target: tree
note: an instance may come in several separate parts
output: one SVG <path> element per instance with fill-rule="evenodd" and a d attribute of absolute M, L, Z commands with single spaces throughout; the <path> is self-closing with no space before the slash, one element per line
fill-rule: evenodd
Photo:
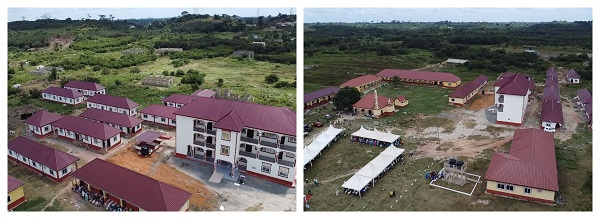
<path fill-rule="evenodd" d="M 181 15 L 182 17 L 187 15 L 190 13 L 188 11 L 184 11 L 180 13 L 182 14 Z"/>
<path fill-rule="evenodd" d="M 130 69 L 130 73 L 134 74 L 139 73 L 142 71 L 136 66 L 134 66 L 134 67 Z"/>
<path fill-rule="evenodd" d="M 57 69 L 55 67 L 51 67 L 51 72 L 48 77 L 48 79 L 52 81 L 57 80 L 58 76 L 57 75 Z"/>
<path fill-rule="evenodd" d="M 258 18 L 258 22 L 257 26 L 260 28 L 262 28 L 264 24 L 264 16 L 259 16 Z"/>
<path fill-rule="evenodd" d="M 104 68 L 104 70 L 103 68 L 101 73 L 102 75 L 106 75 L 110 74 L 110 70 L 108 68 Z"/>
<path fill-rule="evenodd" d="M 33 88 L 29 90 L 29 97 L 32 99 L 37 99 L 42 97 L 40 90 L 37 88 Z"/>
<path fill-rule="evenodd" d="M 217 86 L 220 87 L 222 87 L 224 82 L 225 81 L 221 78 L 218 78 Z"/>
<path fill-rule="evenodd" d="M 116 86 L 118 86 L 122 84 L 122 82 L 121 81 L 117 79 L 118 80 L 114 80 L 116 81 L 114 82 Z"/>
<path fill-rule="evenodd" d="M 399 77 L 398 76 L 394 76 L 391 81 L 391 84 L 395 86 L 396 88 L 399 84 L 400 85 L 401 82 Z"/>
<path fill-rule="evenodd" d="M 24 70 L 24 67 L 25 63 L 26 62 L 22 61 L 20 63 L 19 61 L 20 70 Z"/>
<path fill-rule="evenodd" d="M 361 96 L 360 92 L 355 88 L 349 87 L 345 87 L 340 89 L 333 99 L 332 98 L 333 103 L 337 109 L 346 109 L 351 108 L 353 104 L 360 100 Z"/>
<path fill-rule="evenodd" d="M 265 77 L 265 83 L 269 84 L 273 84 L 279 81 L 279 77 L 275 74 L 271 74 Z"/>

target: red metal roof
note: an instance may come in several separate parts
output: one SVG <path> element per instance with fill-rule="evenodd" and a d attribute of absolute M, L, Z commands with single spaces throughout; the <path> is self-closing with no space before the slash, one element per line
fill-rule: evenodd
<path fill-rule="evenodd" d="M 545 81 L 545 86 L 547 87 L 551 86 L 558 87 L 558 78 L 556 77 L 547 77 Z"/>
<path fill-rule="evenodd" d="M 77 91 L 72 90 L 64 88 L 50 86 L 50 87 L 47 88 L 41 91 L 43 93 L 51 94 L 64 97 L 73 98 L 77 98 L 83 96 L 83 94 Z"/>
<path fill-rule="evenodd" d="M 28 158 L 49 168 L 55 171 L 61 170 L 75 162 L 79 160 L 79 158 L 65 152 L 55 149 L 23 136 L 19 136 L 8 143 L 8 149 L 9 149 Z"/>
<path fill-rule="evenodd" d="M 532 87 L 531 86 L 532 81 L 528 78 L 521 74 L 517 73 L 505 78 L 501 79 L 494 84 L 494 86 L 498 86 L 500 87 L 497 92 L 499 94 L 505 94 L 514 95 L 525 96 Z"/>
<path fill-rule="evenodd" d="M 70 116 L 65 116 L 60 119 L 52 123 L 52 126 L 64 129 L 82 134 L 103 140 L 107 140 L 115 135 L 119 135 L 121 131 L 118 129 L 102 123 L 89 120 L 81 118 Z"/>
<path fill-rule="evenodd" d="M 138 106 L 139 106 L 139 104 L 127 98 L 123 97 L 115 96 L 101 94 L 97 94 L 87 99 L 87 102 L 97 103 L 115 107 L 126 109 L 132 109 Z"/>
<path fill-rule="evenodd" d="M 557 77 L 557 70 L 555 68 L 551 67 L 546 71 L 546 77 Z"/>
<path fill-rule="evenodd" d="M 151 131 L 146 131 L 144 132 L 135 138 L 136 141 L 141 142 L 147 142 L 147 143 L 155 141 L 155 140 L 160 138 L 164 133 Z"/>
<path fill-rule="evenodd" d="M 73 177 L 79 179 L 92 186 L 102 190 L 116 197 L 124 200 L 147 211 L 179 211 L 189 199 L 191 197 L 191 193 L 159 181 L 126 168 L 108 162 L 97 158 L 72 173 Z"/>
<path fill-rule="evenodd" d="M 587 104 L 585 105 L 585 109 L 588 119 L 588 120 L 591 124 L 592 120 L 593 122 L 592 118 L 593 112 L 592 107 L 592 103 Z"/>
<path fill-rule="evenodd" d="M 222 118 L 218 120 L 219 121 L 215 123 L 214 127 L 226 130 L 231 131 L 241 132 L 243 128 L 243 123 L 239 115 L 236 111 L 235 109 L 234 109 Z"/>
<path fill-rule="evenodd" d="M 162 105 L 154 104 L 153 104 L 140 111 L 140 113 L 158 116 L 161 117 L 175 120 L 176 118 L 175 114 L 174 114 L 178 109 L 179 108 L 170 107 Z"/>
<path fill-rule="evenodd" d="M 558 101 L 552 101 L 548 100 L 543 102 L 541 111 L 541 115 L 540 120 L 543 122 L 552 122 L 562 124 L 564 123 L 563 118 L 562 106 L 560 102 Z"/>
<path fill-rule="evenodd" d="M 63 117 L 62 116 L 62 115 L 46 111 L 47 110 L 38 110 L 37 112 L 30 117 L 24 121 L 24 123 L 35 126 L 40 127 L 44 126 L 53 122 Z"/>
<path fill-rule="evenodd" d="M 101 85 L 93 82 L 71 80 L 62 87 L 68 88 L 67 87 L 71 88 L 87 90 L 96 91 L 100 91 L 106 88 Z"/>
<path fill-rule="evenodd" d="M 201 97 L 184 106 L 173 114 L 202 119 L 218 122 L 228 114 L 235 110 L 239 117 L 243 126 L 263 130 L 292 136 L 296 136 L 296 113 L 287 108 L 262 105 L 254 103 L 222 99 L 206 98 Z"/>
<path fill-rule="evenodd" d="M 400 100 L 398 101 L 402 101 L 406 100 L 405 96 L 398 96 L 396 99 Z"/>
<path fill-rule="evenodd" d="M 581 77 L 574 69 L 570 69 L 567 73 L 567 77 L 569 78 L 580 79 Z"/>
<path fill-rule="evenodd" d="M 589 91 L 588 89 L 584 88 L 582 89 L 577 90 L 577 95 L 580 101 L 581 102 L 585 104 L 591 104 L 592 102 L 592 95 Z"/>
<path fill-rule="evenodd" d="M 494 154 L 486 173 L 485 179 L 500 182 L 553 191 L 559 191 L 555 151 L 553 134 L 545 132 L 539 129 L 530 128 L 526 129 L 515 130 L 509 154 L 499 153 Z"/>
<path fill-rule="evenodd" d="M 322 89 L 305 94 L 304 95 L 304 102 L 308 102 L 308 101 L 316 99 L 332 94 L 337 94 L 340 88 L 338 87 L 328 87 Z"/>
<path fill-rule="evenodd" d="M 542 97 L 542 100 L 558 101 L 562 100 L 560 98 L 560 93 L 558 88 L 554 86 L 548 86 L 544 88 L 544 89 Z"/>
<path fill-rule="evenodd" d="M 339 86 L 341 87 L 356 87 L 369 83 L 381 80 L 381 78 L 373 75 L 364 75 L 350 80 Z"/>
<path fill-rule="evenodd" d="M 460 98 L 464 98 L 466 97 L 474 91 L 480 86 L 486 83 L 488 78 L 486 77 L 488 76 L 481 75 L 472 81 L 457 88 L 453 93 L 449 95 L 449 97 Z"/>
<path fill-rule="evenodd" d="M 8 193 L 9 193 L 14 190 L 20 187 L 25 184 L 24 182 L 10 175 L 8 175 L 8 183 L 7 181 Z"/>
<path fill-rule="evenodd" d="M 441 72 L 431 72 L 425 71 L 407 70 L 385 69 L 375 75 L 379 77 L 384 77 L 391 78 L 397 76 L 400 78 L 416 80 L 441 81 L 442 82 L 457 82 L 461 80 L 459 77 L 451 73 Z"/>
<path fill-rule="evenodd" d="M 112 112 L 104 110 L 93 108 L 89 108 L 79 115 L 79 117 L 108 123 L 130 128 L 134 127 L 143 122 L 144 121 L 139 118 L 120 113 Z"/>
<path fill-rule="evenodd" d="M 198 96 L 194 96 L 181 94 L 173 94 L 167 97 L 162 100 L 164 102 L 169 102 L 173 103 L 186 104 L 198 98 Z"/>
<path fill-rule="evenodd" d="M 375 107 L 375 96 L 373 93 L 369 93 L 363 97 L 357 102 L 352 106 L 354 107 L 370 109 L 374 109 Z M 382 95 L 377 96 L 379 108 L 382 108 L 388 104 L 388 98 Z"/>

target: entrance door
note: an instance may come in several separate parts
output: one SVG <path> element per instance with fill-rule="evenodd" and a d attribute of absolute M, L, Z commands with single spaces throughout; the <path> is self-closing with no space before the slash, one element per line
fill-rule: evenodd
<path fill-rule="evenodd" d="M 285 140 L 285 136 L 282 136 L 280 140 L 280 144 L 284 144 Z"/>
<path fill-rule="evenodd" d="M 212 158 L 213 156 L 213 151 L 211 150 L 207 150 L 206 152 L 206 156 Z"/>
<path fill-rule="evenodd" d="M 207 124 L 207 128 L 208 130 L 212 130 L 212 124 L 213 126 L 212 122 L 208 122 Z"/>
<path fill-rule="evenodd" d="M 254 130 L 248 129 L 247 128 L 247 132 L 246 135 L 247 133 L 246 137 L 251 138 L 255 137 L 254 136 Z"/>
<path fill-rule="evenodd" d="M 212 138 L 214 137 L 211 136 L 207 136 L 206 139 L 206 143 L 213 144 Z"/>
<path fill-rule="evenodd" d="M 280 152 L 278 155 L 278 159 L 281 160 L 283 156 L 284 152 Z"/>

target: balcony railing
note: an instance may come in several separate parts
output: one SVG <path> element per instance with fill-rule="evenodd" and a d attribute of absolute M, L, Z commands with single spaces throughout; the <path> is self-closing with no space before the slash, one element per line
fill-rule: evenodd
<path fill-rule="evenodd" d="M 206 147 L 209 148 L 216 149 L 216 145 L 211 143 L 206 143 Z"/>
<path fill-rule="evenodd" d="M 204 127 L 195 127 L 192 129 L 196 132 L 199 132 L 204 133 L 205 131 Z"/>
<path fill-rule="evenodd" d="M 280 147 L 281 149 L 293 152 L 296 152 L 296 146 L 287 145 L 283 144 L 284 145 L 280 145 Z"/>
<path fill-rule="evenodd" d="M 239 153 L 240 155 L 252 158 L 256 158 L 256 154 L 251 152 L 243 151 L 239 151 Z"/>
<path fill-rule="evenodd" d="M 258 139 L 254 139 L 246 137 L 241 137 L 241 141 L 247 142 L 250 143 L 258 144 Z"/>
<path fill-rule="evenodd" d="M 206 130 L 206 133 L 213 135 L 216 135 L 216 130 Z"/>
<path fill-rule="evenodd" d="M 290 167 L 294 167 L 294 162 L 283 160 L 281 159 L 277 161 L 277 163 L 282 165 Z"/>
<path fill-rule="evenodd" d="M 278 144 L 276 143 L 274 143 L 266 141 L 261 141 L 260 144 L 264 146 L 272 147 L 273 148 L 277 148 L 278 146 Z"/>
<path fill-rule="evenodd" d="M 193 144 L 201 146 L 205 146 L 205 142 L 203 141 L 198 140 L 194 140 L 193 143 Z"/>
<path fill-rule="evenodd" d="M 270 162 L 275 163 L 275 159 L 276 161 L 275 157 L 272 157 L 272 155 L 259 155 L 259 159 L 262 160 Z"/>
<path fill-rule="evenodd" d="M 214 162 L 215 158 L 211 157 L 206 157 L 206 159 L 205 160 L 212 163 Z"/>

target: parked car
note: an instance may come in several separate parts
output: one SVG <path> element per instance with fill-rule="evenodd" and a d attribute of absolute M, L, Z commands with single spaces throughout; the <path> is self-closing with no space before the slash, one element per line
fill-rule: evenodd
<path fill-rule="evenodd" d="M 323 118 L 327 119 L 331 119 L 333 117 L 329 114 L 326 114 L 326 116 L 325 114 Z"/>
<path fill-rule="evenodd" d="M 313 129 L 312 128 L 309 124 L 304 124 L 304 132 L 308 133 L 309 132 Z"/>
<path fill-rule="evenodd" d="M 311 126 L 316 127 L 322 127 L 323 126 L 322 122 L 318 121 L 315 122 L 311 124 L 313 125 Z"/>

